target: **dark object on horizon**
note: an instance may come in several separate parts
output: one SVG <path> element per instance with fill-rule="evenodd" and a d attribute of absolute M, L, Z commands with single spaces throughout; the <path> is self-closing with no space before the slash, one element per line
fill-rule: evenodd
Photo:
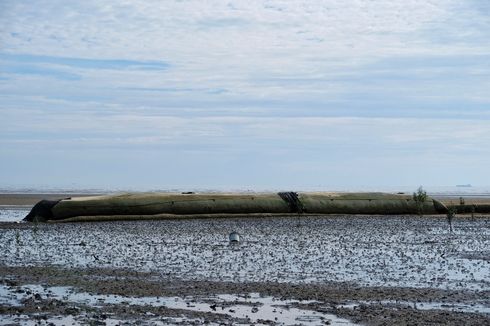
<path fill-rule="evenodd" d="M 190 218 L 251 217 L 294 216 L 302 215 L 307 216 L 334 214 L 391 215 L 418 214 L 422 204 L 424 214 L 446 214 L 447 210 L 446 206 L 437 200 L 429 197 L 422 203 L 415 202 L 412 196 L 386 193 L 333 193 L 323 192 L 309 193 L 281 192 L 279 193 L 206 193 L 192 194 L 170 193 L 129 193 L 125 194 L 70 198 L 57 201 L 42 201 L 36 204 L 24 220 L 31 221 L 55 221 L 70 222 L 93 221 L 142 220 Z"/>
<path fill-rule="evenodd" d="M 461 185 L 456 185 L 456 187 L 472 187 L 472 185 L 470 184 L 459 184 Z"/>

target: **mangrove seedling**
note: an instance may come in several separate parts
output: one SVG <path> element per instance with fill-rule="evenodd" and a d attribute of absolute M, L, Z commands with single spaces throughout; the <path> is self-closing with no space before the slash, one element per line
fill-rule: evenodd
<path fill-rule="evenodd" d="M 32 229 L 34 236 L 36 236 L 38 232 L 38 222 L 36 218 L 34 221 L 34 224 Z"/>
<path fill-rule="evenodd" d="M 20 234 L 18 230 L 16 230 L 15 235 L 16 245 L 19 246 L 21 245 Z"/>
<path fill-rule="evenodd" d="M 449 207 L 448 208 L 447 217 L 450 230 L 451 234 L 453 231 L 452 222 L 455 216 L 457 211 L 456 207 L 452 206 L 451 206 Z"/>
<path fill-rule="evenodd" d="M 428 197 L 426 191 L 420 186 L 417 190 L 417 192 L 414 192 L 413 195 L 413 200 L 414 200 L 417 207 L 417 211 L 420 216 L 422 216 L 424 213 L 424 204 L 426 201 Z"/>
<path fill-rule="evenodd" d="M 474 204 L 472 205 L 471 206 L 471 218 L 473 219 L 475 218 L 474 214 L 475 216 L 476 209 L 476 205 Z"/>
<path fill-rule="evenodd" d="M 467 208 L 465 204 L 465 201 L 463 197 L 459 197 L 459 206 L 460 206 L 458 210 L 458 213 L 463 213 L 464 215 L 467 211 Z"/>

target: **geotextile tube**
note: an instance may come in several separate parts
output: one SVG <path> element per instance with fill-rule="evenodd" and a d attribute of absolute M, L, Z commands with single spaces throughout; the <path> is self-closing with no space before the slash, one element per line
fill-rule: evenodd
<path fill-rule="evenodd" d="M 437 200 L 429 198 L 422 203 L 418 203 L 413 200 L 412 196 L 406 195 L 379 193 L 307 193 L 281 192 L 279 193 L 230 194 L 218 193 L 133 193 L 113 195 L 68 198 L 57 201 L 48 201 L 44 200 L 35 205 L 24 220 L 29 221 L 71 221 L 145 220 L 152 219 L 235 217 L 258 217 L 298 215 L 353 214 L 395 215 L 400 214 L 439 214 L 447 212 L 447 208 Z"/>
<path fill-rule="evenodd" d="M 464 204 L 454 205 L 448 204 L 447 207 L 450 208 L 454 209 L 458 214 L 478 213 L 485 214 L 489 214 L 490 212 L 490 205 L 488 204 Z"/>

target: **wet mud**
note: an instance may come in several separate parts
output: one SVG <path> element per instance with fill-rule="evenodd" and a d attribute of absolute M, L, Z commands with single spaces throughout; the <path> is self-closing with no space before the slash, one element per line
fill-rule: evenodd
<path fill-rule="evenodd" d="M 408 324 L 481 325 L 490 324 L 490 219 L 459 218 L 453 222 L 454 231 L 450 232 L 446 219 L 434 217 L 403 217 L 330 216 L 304 219 L 300 218 L 151 221 L 108 223 L 52 224 L 0 223 L 0 284 L 0 319 L 7 323 L 20 324 L 35 320 L 47 324 L 204 324 L 302 324 L 307 325 L 330 324 L 403 325 Z M 240 233 L 240 243 L 229 244 L 228 234 L 233 231 Z M 282 319 L 286 311 L 295 311 L 294 319 Z"/>

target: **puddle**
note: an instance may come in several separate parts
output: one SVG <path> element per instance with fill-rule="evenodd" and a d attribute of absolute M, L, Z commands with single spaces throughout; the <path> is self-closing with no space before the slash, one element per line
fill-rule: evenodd
<path fill-rule="evenodd" d="M 32 207 L 33 206 L 16 206 L 4 205 L 0 205 L 0 222 L 15 222 L 22 221 L 22 220 L 29 212 Z"/>
<path fill-rule="evenodd" d="M 46 318 L 41 318 L 41 315 L 36 315 L 32 316 L 20 314 L 21 315 L 0 315 L 0 325 L 17 325 L 28 326 L 51 325 L 57 326 L 76 325 L 81 324 L 76 320 L 74 316 L 57 316 Z"/>
<path fill-rule="evenodd" d="M 336 306 L 339 308 L 355 309 L 362 305 L 378 305 L 398 307 L 410 307 L 419 310 L 444 310 L 454 312 L 479 313 L 490 314 L 490 306 L 481 304 L 469 304 L 453 303 L 431 302 L 416 302 L 404 301 L 384 300 L 379 301 L 358 301 L 354 303 Z"/>
<path fill-rule="evenodd" d="M 271 297 L 261 297 L 257 294 L 251 294 L 245 298 L 229 295 L 218 295 L 216 303 L 217 305 L 216 310 L 230 314 L 235 318 L 250 319 L 251 322 L 258 323 L 260 319 L 265 321 L 269 320 L 281 324 L 289 325 L 293 324 L 312 325 L 317 325 L 320 323 L 329 323 L 335 325 L 356 325 L 345 319 L 339 318 L 334 315 L 290 307 L 292 304 L 297 303 L 307 304 L 313 301 L 283 300 L 278 300 Z M 200 309 L 208 309 L 198 311 L 210 311 L 209 305 L 205 306 L 201 306 Z M 231 302 L 233 304 L 228 306 Z"/>
<path fill-rule="evenodd" d="M 140 320 L 132 319 L 119 320 L 121 319 L 107 318 L 100 320 L 87 318 L 86 316 L 74 316 L 70 315 L 66 316 L 59 316 L 43 317 L 39 314 L 35 315 L 27 315 L 21 314 L 19 315 L 0 315 L 0 325 L 45 326 L 55 326 L 78 325 L 102 325 L 109 326 L 132 325 L 136 324 L 141 325 L 163 326 L 168 325 L 195 325 L 202 324 L 204 320 L 180 317 L 176 318 L 170 318 L 146 319 L 144 323 Z M 208 323 L 208 325 L 219 325 L 212 323 Z"/>
<path fill-rule="evenodd" d="M 345 319 L 339 318 L 334 315 L 292 307 L 291 305 L 296 303 L 305 304 L 313 301 L 279 300 L 272 297 L 261 297 L 256 292 L 246 296 L 238 296 L 229 294 L 212 296 L 196 297 L 128 297 L 116 295 L 93 295 L 88 293 L 76 292 L 72 287 L 45 287 L 38 285 L 29 285 L 17 287 L 10 287 L 0 284 L 0 304 L 20 307 L 22 300 L 39 294 L 41 299 L 55 299 L 70 303 L 77 303 L 100 308 L 108 304 L 120 304 L 159 307 L 163 306 L 170 309 L 178 309 L 227 315 L 244 321 L 245 324 L 266 324 L 272 322 L 284 325 L 292 325 L 296 324 L 307 325 L 317 325 L 321 323 L 329 323 L 333 325 L 356 325 Z"/>

